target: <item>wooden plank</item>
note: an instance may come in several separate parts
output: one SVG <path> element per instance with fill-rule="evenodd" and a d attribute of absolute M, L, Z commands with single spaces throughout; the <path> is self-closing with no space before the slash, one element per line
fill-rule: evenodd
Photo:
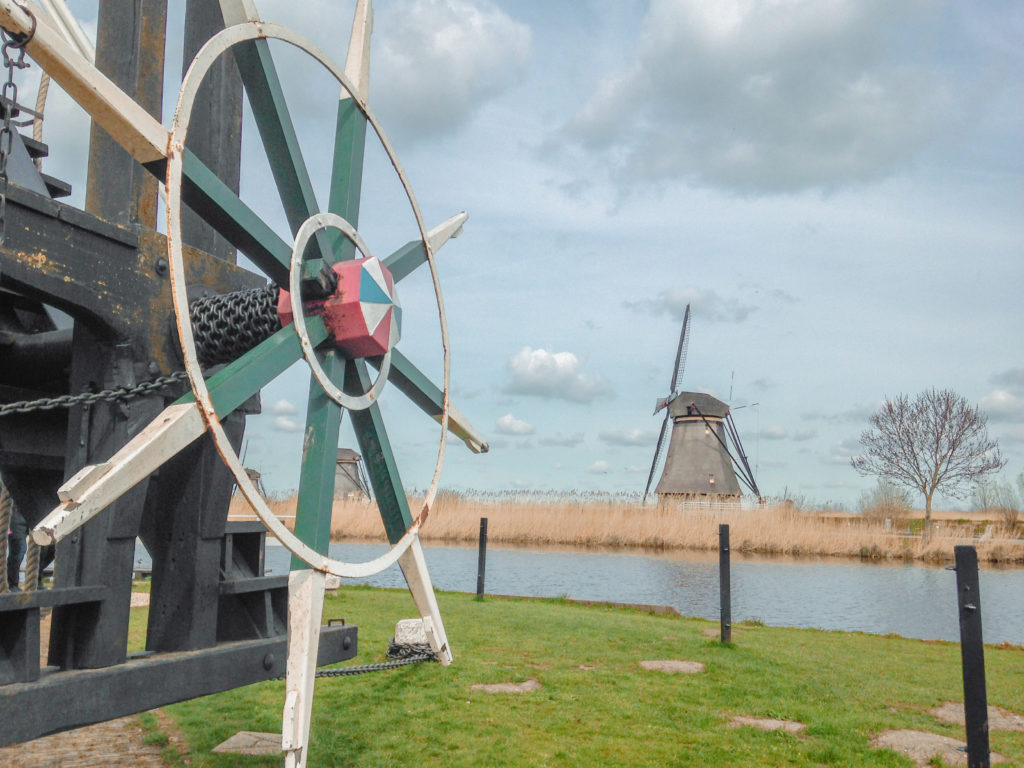
<path fill-rule="evenodd" d="M 27 53 L 127 151 L 141 163 L 146 163 L 166 156 L 169 133 L 160 123 L 98 70 L 90 61 L 68 45 L 61 34 L 50 26 L 44 18 L 37 18 L 35 32 L 26 47 Z M 12 32 L 26 34 L 32 29 L 32 18 L 13 0 L 0 0 L 0 25 Z"/>
<path fill-rule="evenodd" d="M 286 670 L 287 638 L 281 637 L 225 643 L 208 650 L 161 654 L 147 654 L 131 657 L 124 664 L 93 670 L 75 670 L 45 674 L 36 682 L 0 686 L 0 712 L 18 712 L 18 717 L 6 722 L 0 730 L 0 746 L 28 741 L 45 735 L 125 716 L 173 703 L 280 677 Z M 321 666 L 351 659 L 357 654 L 357 626 L 349 625 L 320 628 L 316 665 Z"/>

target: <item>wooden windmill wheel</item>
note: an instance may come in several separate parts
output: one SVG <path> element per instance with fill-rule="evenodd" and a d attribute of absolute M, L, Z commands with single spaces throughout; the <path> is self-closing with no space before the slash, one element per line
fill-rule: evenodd
<path fill-rule="evenodd" d="M 207 432 L 259 519 L 294 555 L 288 587 L 289 637 L 283 743 L 290 766 L 305 763 L 326 574 L 349 577 L 373 574 L 397 561 L 405 574 L 429 642 L 438 660 L 447 665 L 453 659 L 417 536 L 437 491 L 449 430 L 475 452 L 487 451 L 487 444 L 449 401 L 449 337 L 433 254 L 463 228 L 464 213 L 428 230 L 406 175 L 368 103 L 369 42 L 372 20 L 369 0 L 359 0 L 344 68 L 299 33 L 261 20 L 251 0 L 220 0 L 225 28 L 200 49 L 184 77 L 170 131 L 71 48 L 57 32 L 13 0 L 0 0 L 0 23 L 7 31 L 29 36 L 24 50 L 129 154 L 166 184 L 167 259 L 178 338 L 191 391 L 168 406 L 107 460 L 87 465 L 60 487 L 58 506 L 36 525 L 31 535 L 40 545 L 62 541 Z M 185 145 L 198 90 L 210 68 L 223 56 L 235 56 L 292 236 L 282 237 Z M 294 533 L 277 520 L 245 471 L 221 421 L 300 359 L 310 367 L 310 390 Z M 327 210 L 319 209 L 268 41 L 276 40 L 296 48 L 336 80 L 340 88 Z M 348 411 L 392 548 L 385 554 L 367 563 L 344 563 L 328 556 L 338 431 Z M 419 234 L 399 250 L 378 258 L 358 230 L 362 169 L 367 127 L 383 148 L 401 184 Z M 196 299 L 191 294 L 182 235 L 183 203 L 199 215 L 270 280 L 268 288 Z M 421 510 L 410 510 L 377 399 L 400 392 L 441 425 L 435 469 Z M 402 280 L 424 264 L 431 274 L 443 355 L 443 380 L 434 384 L 398 348 L 402 322 L 424 322 L 423 318 L 403 318 L 397 290 Z M 210 341 L 212 322 L 218 335 L 234 342 Z M 222 365 L 213 376 L 203 372 L 210 364 Z"/>

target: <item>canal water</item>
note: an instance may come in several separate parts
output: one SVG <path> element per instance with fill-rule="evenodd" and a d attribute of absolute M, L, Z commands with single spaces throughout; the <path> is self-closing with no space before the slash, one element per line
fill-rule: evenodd
<path fill-rule="evenodd" d="M 867 564 L 829 559 L 789 559 L 745 558 L 733 553 L 731 568 L 733 622 L 755 618 L 770 626 L 790 626 L 899 635 L 925 639 L 959 640 L 955 573 L 945 568 L 917 565 Z M 675 552 L 654 554 L 543 549 L 499 548 L 491 545 L 486 558 L 486 593 L 533 596 L 673 606 L 686 616 L 719 620 L 718 553 Z M 1024 569 L 982 569 L 980 579 L 984 640 L 989 643 L 1024 644 Z M 441 590 L 475 592 L 478 554 L 476 547 L 424 546 L 425 555 L 434 585 Z M 363 562 L 385 552 L 386 544 L 342 543 L 331 545 L 331 556 L 349 562 Z M 268 537 L 266 568 L 276 574 L 288 571 L 290 556 L 286 550 Z M 384 587 L 406 586 L 397 564 L 376 576 L 345 581 Z"/>

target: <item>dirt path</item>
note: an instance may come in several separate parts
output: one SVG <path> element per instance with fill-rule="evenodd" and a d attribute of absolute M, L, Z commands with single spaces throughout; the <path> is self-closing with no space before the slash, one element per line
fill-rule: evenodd
<path fill-rule="evenodd" d="M 145 743 L 145 735 L 136 715 L 122 718 L 53 735 L 16 745 L 0 748 L 0 766 L 7 768 L 147 768 L 163 768 L 166 764 L 162 756 L 163 745 Z M 160 710 L 154 710 L 162 732 L 168 735 L 170 744 L 175 747 L 180 755 L 188 755 L 188 748 L 186 742 L 169 717 Z M 43 639 L 41 650 L 41 660 L 45 665 L 51 617 L 47 616 L 41 621 L 40 634 Z M 148 604 L 148 593 L 145 597 Z"/>

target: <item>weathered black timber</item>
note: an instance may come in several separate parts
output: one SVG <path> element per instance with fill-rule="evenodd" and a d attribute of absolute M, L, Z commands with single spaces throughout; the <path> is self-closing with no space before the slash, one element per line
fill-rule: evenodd
<path fill-rule="evenodd" d="M 286 671 L 286 638 L 282 637 L 226 643 L 205 651 L 134 655 L 123 664 L 102 669 L 44 673 L 36 683 L 0 686 L 0 746 L 22 742 L 60 731 L 100 722 L 169 704 L 280 677 Z M 321 666 L 351 659 L 357 654 L 357 626 L 347 625 L 321 628 L 317 665 Z"/>
<path fill-rule="evenodd" d="M 211 67 L 197 93 L 186 141 L 187 147 L 236 194 L 239 190 L 242 113 L 242 81 L 232 56 L 221 56 Z M 188 0 L 186 7 L 186 25 L 183 46 L 183 76 L 191 61 L 202 45 L 224 27 L 219 4 L 208 0 Z M 231 262 L 235 261 L 234 247 L 189 208 L 185 207 L 182 213 L 182 234 L 184 242 L 214 256 Z"/>
<path fill-rule="evenodd" d="M 166 0 L 105 0 L 99 5 L 96 42 L 96 67 L 159 121 L 161 115 L 162 102 L 166 15 Z M 86 195 L 86 210 L 108 220 L 125 225 L 141 224 L 151 229 L 156 228 L 157 182 L 94 121 L 90 136 L 89 171 Z"/>
<path fill-rule="evenodd" d="M 233 477 L 216 452 L 209 435 L 205 435 L 163 465 L 150 485 L 146 503 L 147 509 L 140 535 L 153 559 L 153 580 L 146 648 L 155 651 L 181 651 L 213 646 L 217 641 L 220 568 L 227 510 L 233 485 Z M 223 420 L 236 451 L 240 448 L 244 423 L 241 416 L 234 415 Z"/>
<path fill-rule="evenodd" d="M 965 723 L 969 768 L 990 768 L 990 753 L 987 699 L 977 554 L 974 546 L 955 546 L 955 568 L 957 576 L 958 603 L 964 695 Z"/>
<path fill-rule="evenodd" d="M 173 328 L 173 312 L 166 256 L 166 237 L 146 228 L 121 226 L 13 185 L 9 187 L 6 215 L 9 223 L 6 240 L 0 251 L 0 288 L 52 305 L 90 326 L 94 334 L 103 340 L 129 343 L 132 357 L 138 364 L 137 376 L 143 378 L 180 369 L 180 353 Z M 185 250 L 186 281 L 205 285 L 217 293 L 260 287 L 265 284 L 264 278 L 191 248 Z"/>
<path fill-rule="evenodd" d="M 731 643 L 731 586 L 729 524 L 719 524 L 719 536 L 720 540 L 719 549 L 720 597 L 720 613 L 721 643 Z"/>
<path fill-rule="evenodd" d="M 108 591 L 103 587 L 79 587 L 74 588 L 38 590 L 0 595 L 0 685 L 37 680 L 40 674 L 40 608 L 101 602 L 106 596 Z"/>

